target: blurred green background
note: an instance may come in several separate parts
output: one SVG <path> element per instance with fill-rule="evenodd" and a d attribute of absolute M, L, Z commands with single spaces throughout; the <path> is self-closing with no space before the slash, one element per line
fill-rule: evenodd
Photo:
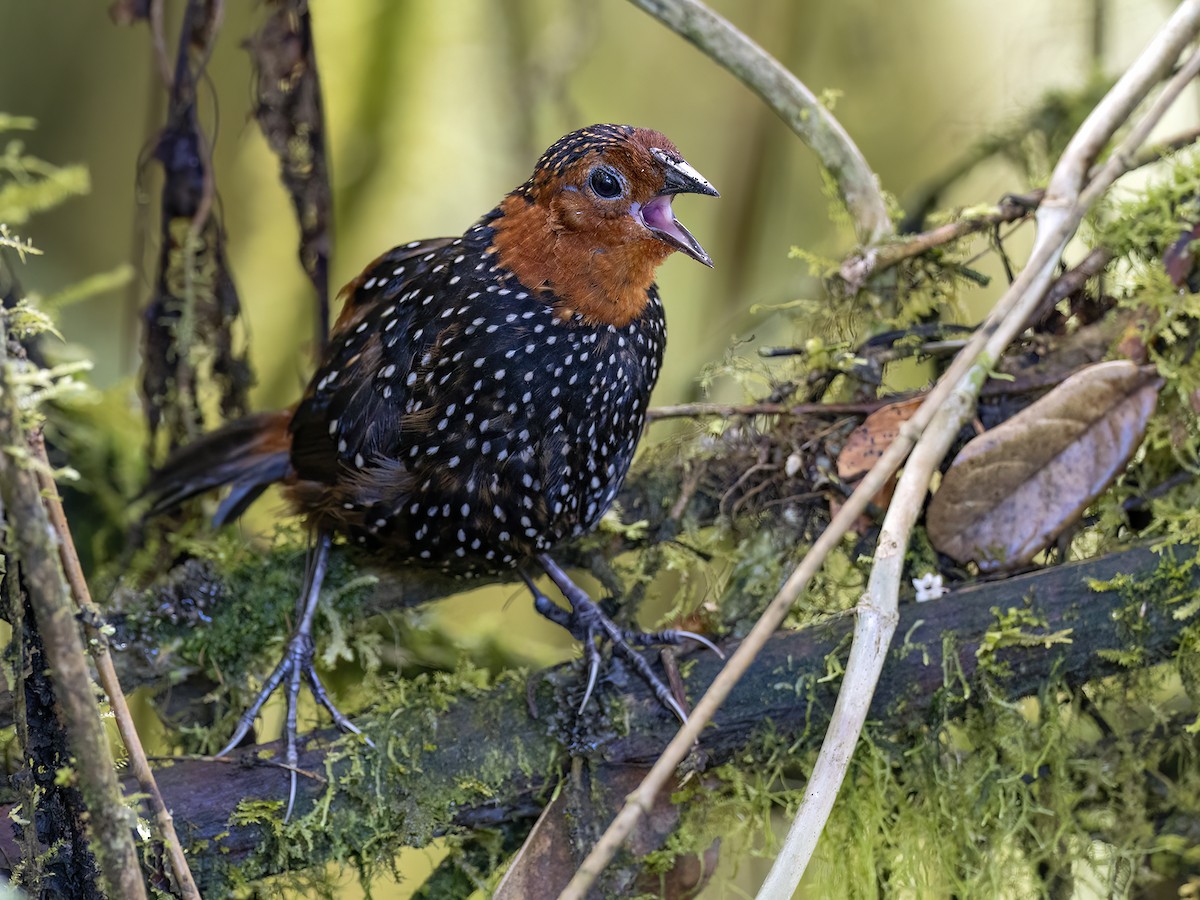
<path fill-rule="evenodd" d="M 660 273 L 671 329 L 667 365 L 655 400 L 662 404 L 695 396 L 695 373 L 740 337 L 790 341 L 793 327 L 750 315 L 751 306 L 817 295 L 803 264 L 787 258 L 793 244 L 836 258 L 852 245 L 851 234 L 831 225 L 813 157 L 749 90 L 639 10 L 619 0 L 506 0 L 446 3 L 433 0 L 314 0 L 312 6 L 328 122 L 336 221 L 332 283 L 340 286 L 383 249 L 414 238 L 460 232 L 528 174 L 538 153 L 564 132 L 594 121 L 627 122 L 662 129 L 723 193 L 721 200 L 685 199 L 679 214 L 717 261 L 711 272 L 679 256 Z M 785 62 L 815 91 L 839 91 L 835 111 L 890 191 L 903 201 L 955 163 L 975 140 L 1015 125 L 1049 88 L 1079 89 L 1092 73 L 1095 6 L 1105 7 L 1104 68 L 1117 71 L 1145 41 L 1171 4 L 1156 0 L 972 3 L 944 0 L 913 4 L 723 0 L 716 7 Z M 103 2 L 3 0 L 0 4 L 0 110 L 37 118 L 38 130 L 19 136 L 33 153 L 52 162 L 84 162 L 92 173 L 92 194 L 37 218 L 24 230 L 45 253 L 20 268 L 27 288 L 45 293 L 130 259 L 141 268 L 134 289 L 71 308 L 61 323 L 66 337 L 87 347 L 102 386 L 128 376 L 137 368 L 136 310 L 152 274 L 156 165 L 142 174 L 144 210 L 137 209 L 138 167 L 164 109 L 164 93 L 154 74 L 147 29 L 112 26 Z M 250 114 L 250 65 L 241 42 L 262 18 L 255 4 L 230 3 L 201 101 L 203 120 L 218 135 L 213 155 L 233 269 L 248 319 L 260 408 L 291 403 L 308 377 L 311 324 L 309 288 L 295 259 L 296 226 L 268 150 Z M 988 202 L 1023 186 L 1017 174 L 997 164 L 952 191 L 948 205 Z M 169 43 L 173 46 L 178 4 L 167 3 Z"/>
<path fill-rule="evenodd" d="M 698 399 L 697 374 L 739 341 L 783 345 L 809 336 L 794 317 L 752 309 L 821 295 L 805 264 L 788 256 L 793 245 L 836 259 L 854 246 L 849 228 L 834 223 L 813 156 L 751 92 L 689 45 L 622 0 L 312 0 L 336 211 L 332 284 L 344 284 L 381 251 L 412 239 L 460 232 L 527 176 L 537 155 L 562 133 L 596 121 L 626 122 L 661 129 L 723 194 L 719 201 L 685 197 L 676 211 L 717 263 L 711 271 L 678 256 L 660 274 L 671 334 L 656 404 Z M 1082 90 L 1096 72 L 1119 73 L 1172 8 L 1165 0 L 1015 0 L 1000 4 L 939 0 L 901 4 L 858 0 L 720 0 L 712 5 L 780 58 L 817 93 L 831 89 L 836 114 L 901 205 L 953 168 L 986 136 L 1015 130 L 1050 90 Z M 59 322 L 66 340 L 95 360 L 97 385 L 122 390 L 135 409 L 139 314 L 154 268 L 158 173 L 146 160 L 166 106 L 145 27 L 117 28 L 95 0 L 0 0 L 0 111 L 37 118 L 36 131 L 4 135 L 51 163 L 85 163 L 92 175 L 91 194 L 34 219 L 19 231 L 45 253 L 18 267 L 25 289 L 43 295 L 128 261 L 136 267 L 132 287 L 68 307 Z M 310 373 L 313 314 L 309 284 L 296 261 L 297 226 L 252 112 L 250 60 L 241 45 L 264 17 L 258 3 L 227 3 L 220 39 L 201 92 L 202 119 L 215 142 L 216 185 L 258 385 L 251 394 L 256 408 L 282 407 L 297 398 Z M 517 631 L 529 659 L 542 662 L 572 650 L 556 629 L 531 615 L 523 593 L 495 588 L 487 601 L 471 597 L 440 606 L 438 614 L 477 635 Z M 953 186 L 941 205 L 976 205 L 1028 187 L 1024 171 L 999 158 Z M 181 3 L 166 3 L 170 53 Z M 278 514 L 278 505 L 259 504 L 260 526 Z M 988 275 L 1001 275 L 991 258 L 979 264 Z M 996 276 L 981 303 L 1003 288 Z"/>

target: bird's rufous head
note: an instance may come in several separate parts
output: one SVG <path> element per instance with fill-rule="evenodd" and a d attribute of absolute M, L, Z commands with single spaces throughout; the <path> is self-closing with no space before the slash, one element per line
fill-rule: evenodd
<path fill-rule="evenodd" d="M 676 217 L 671 202 L 680 193 L 719 194 L 681 155 L 673 143 L 658 131 L 615 125 L 595 125 L 570 133 L 551 146 L 539 161 L 531 178 L 503 201 L 494 244 L 500 263 L 531 289 L 553 292 L 565 315 L 579 313 L 592 322 L 623 326 L 641 313 L 657 267 L 676 249 L 711 267 L 707 253 Z"/>

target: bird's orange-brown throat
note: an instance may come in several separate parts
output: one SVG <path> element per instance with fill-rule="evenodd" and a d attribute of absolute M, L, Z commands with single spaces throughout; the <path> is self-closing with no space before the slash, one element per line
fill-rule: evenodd
<path fill-rule="evenodd" d="M 624 327 L 642 314 L 648 301 L 648 292 L 659 266 L 674 250 L 653 237 L 629 236 L 632 224 L 613 218 L 597 237 L 596 231 L 572 231 L 567 224 L 571 211 L 560 209 L 565 204 L 537 204 L 518 194 L 511 194 L 501 204 L 502 217 L 496 222 L 493 245 L 501 265 L 513 273 L 528 289 L 551 293 L 564 318 L 579 313 L 588 324 Z"/>
<path fill-rule="evenodd" d="M 550 294 L 549 301 L 564 319 L 579 314 L 587 325 L 626 327 L 644 314 L 658 266 L 676 249 L 710 266 L 707 254 L 675 217 L 670 204 L 679 193 L 718 194 L 682 157 L 673 143 L 658 131 L 621 126 L 597 125 L 574 132 L 552 146 L 543 156 L 530 179 L 504 199 L 492 224 L 495 232 L 491 248 L 501 266 L 513 274 L 531 291 Z"/>

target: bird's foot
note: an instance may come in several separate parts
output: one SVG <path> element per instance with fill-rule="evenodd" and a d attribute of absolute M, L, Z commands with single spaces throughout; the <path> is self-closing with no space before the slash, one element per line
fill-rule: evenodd
<path fill-rule="evenodd" d="M 540 614 L 564 628 L 580 641 L 588 663 L 588 680 L 579 711 L 585 709 L 594 689 L 601 665 L 601 657 L 596 638 L 609 641 L 614 654 L 628 664 L 650 688 L 659 702 L 682 722 L 687 722 L 687 714 L 679 700 L 634 647 L 681 645 L 688 641 L 698 642 L 724 658 L 719 648 L 703 636 L 687 631 L 670 629 L 654 632 L 646 632 L 621 628 L 609 617 L 553 564 L 542 563 L 572 605 L 571 611 L 564 609 L 553 602 L 526 575 L 525 579 L 534 597 L 535 608 Z"/>
<path fill-rule="evenodd" d="M 285 685 L 286 711 L 284 728 L 285 750 L 284 762 L 290 777 L 289 795 L 284 821 L 290 820 L 296 798 L 299 749 L 297 726 L 298 699 L 302 679 L 307 681 L 314 699 L 328 711 L 337 727 L 344 732 L 361 735 L 361 730 L 333 704 L 314 667 L 314 648 L 311 635 L 305 631 L 298 630 L 291 638 L 281 660 L 266 681 L 251 705 L 241 716 L 231 739 L 215 756 L 227 756 L 240 744 L 254 724 L 255 720 L 265 703 L 281 684 Z M 370 739 L 362 736 L 368 745 L 375 746 Z"/>

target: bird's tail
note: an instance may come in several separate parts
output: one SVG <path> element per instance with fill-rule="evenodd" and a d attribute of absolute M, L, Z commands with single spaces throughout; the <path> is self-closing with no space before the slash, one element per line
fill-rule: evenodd
<path fill-rule="evenodd" d="M 153 473 L 141 496 L 154 498 L 148 517 L 168 511 L 190 498 L 226 485 L 233 488 L 219 506 L 213 524 L 222 525 L 237 518 L 271 484 L 282 480 L 291 473 L 289 423 L 292 411 L 285 410 L 249 416 L 230 423 L 176 450 L 161 467 Z"/>

